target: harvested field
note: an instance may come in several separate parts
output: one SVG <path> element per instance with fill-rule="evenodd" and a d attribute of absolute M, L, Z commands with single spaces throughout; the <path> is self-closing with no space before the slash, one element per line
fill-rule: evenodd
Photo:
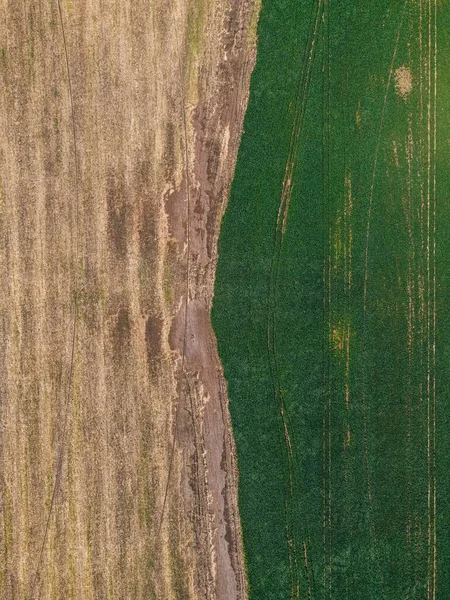
<path fill-rule="evenodd" d="M 255 54 L 255 30 L 259 6 L 255 0 L 145 1 L 0 0 L 0 518 L 0 599 L 68 599 L 243 600 L 246 596 L 237 499 L 237 479 L 226 392 L 209 318 L 215 269 L 218 230 L 232 177 Z"/>

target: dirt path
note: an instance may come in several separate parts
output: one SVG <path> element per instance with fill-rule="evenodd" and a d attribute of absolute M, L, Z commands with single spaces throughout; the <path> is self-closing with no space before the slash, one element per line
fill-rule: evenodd
<path fill-rule="evenodd" d="M 256 0 L 136 2 L 0 0 L 0 14 L 0 474 L 0 597 L 6 600 L 19 598 L 238 599 L 246 598 L 237 501 L 237 476 L 225 388 L 209 318 L 215 269 L 217 236 L 234 167 L 255 53 Z"/>

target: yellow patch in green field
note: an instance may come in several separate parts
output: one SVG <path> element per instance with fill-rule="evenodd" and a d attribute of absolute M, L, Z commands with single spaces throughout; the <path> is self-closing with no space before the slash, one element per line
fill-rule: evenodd
<path fill-rule="evenodd" d="M 350 446 L 351 442 L 351 432 L 349 426 L 347 425 L 346 435 L 344 441 L 344 448 L 348 448 Z"/>
<path fill-rule="evenodd" d="M 350 345 L 350 340 L 353 334 L 350 322 L 343 320 L 331 325 L 330 334 L 330 341 L 332 349 L 336 352 L 342 353 L 346 353 Z"/>

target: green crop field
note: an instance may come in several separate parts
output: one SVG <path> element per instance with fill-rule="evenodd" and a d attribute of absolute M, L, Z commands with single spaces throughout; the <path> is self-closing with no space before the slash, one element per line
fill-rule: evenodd
<path fill-rule="evenodd" d="M 264 2 L 259 22 L 258 55 L 232 191 L 221 232 L 213 318 L 226 377 L 240 472 L 240 505 L 250 600 L 332 599 L 371 600 L 448 600 L 450 594 L 450 2 L 446 0 L 303 1 L 273 0 Z"/>

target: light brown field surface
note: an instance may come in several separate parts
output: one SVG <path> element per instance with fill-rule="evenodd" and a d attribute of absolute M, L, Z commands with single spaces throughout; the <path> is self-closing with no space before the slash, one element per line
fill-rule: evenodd
<path fill-rule="evenodd" d="M 246 597 L 237 500 L 234 446 L 229 424 L 227 397 L 209 318 L 215 269 L 218 228 L 228 195 L 255 56 L 257 0 L 0 0 L 0 596 L 1 600 L 110 599 L 138 600 L 241 599 Z"/>

